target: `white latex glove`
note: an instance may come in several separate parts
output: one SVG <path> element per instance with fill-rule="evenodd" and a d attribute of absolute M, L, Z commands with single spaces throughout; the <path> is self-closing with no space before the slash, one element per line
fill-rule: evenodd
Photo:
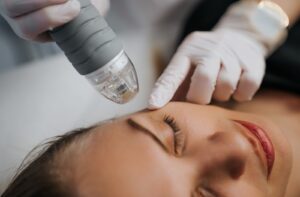
<path fill-rule="evenodd" d="M 40 41 L 50 41 L 51 39 L 47 32 L 47 31 L 64 24 L 72 20 L 79 14 L 80 10 L 80 3 L 76 0 L 0 0 L 0 11 L 1 15 L 5 18 L 12 28 L 16 34 L 23 38 L 27 40 Z M 93 0 L 92 2 L 99 10 L 103 15 L 105 11 L 106 12 L 109 6 L 109 0 Z"/>
<path fill-rule="evenodd" d="M 186 80 L 192 69 L 194 69 L 190 81 L 190 85 L 186 95 L 186 100 L 194 103 L 203 104 L 209 104 L 213 98 L 218 101 L 227 101 L 232 97 L 238 101 L 250 101 L 261 85 L 265 70 L 265 58 L 270 51 L 273 50 L 271 46 L 278 44 L 281 39 L 268 40 L 257 32 L 253 32 L 250 25 L 246 23 L 243 16 L 249 9 L 248 5 L 244 4 L 240 4 L 235 6 L 224 15 L 222 19 L 214 30 L 210 32 L 195 32 L 186 37 L 177 50 L 170 63 L 158 80 L 150 96 L 149 105 L 149 109 L 154 109 L 162 107 L 168 103 L 173 97 L 181 84 Z M 274 20 L 271 15 L 270 20 Z"/>
<path fill-rule="evenodd" d="M 173 57 L 170 63 L 158 80 L 150 97 L 149 108 L 160 108 L 170 101 L 179 87 L 185 79 L 193 66 L 196 66 L 191 79 L 191 83 L 186 97 L 187 101 L 200 104 L 206 104 L 210 103 L 212 98 L 221 101 L 226 101 L 233 96 L 235 100 L 242 101 L 250 100 L 258 89 L 263 79 L 265 68 L 265 61 L 264 59 L 265 51 L 261 44 L 241 33 L 231 30 L 224 30 L 212 32 L 195 32 L 189 35 L 183 42 Z"/>

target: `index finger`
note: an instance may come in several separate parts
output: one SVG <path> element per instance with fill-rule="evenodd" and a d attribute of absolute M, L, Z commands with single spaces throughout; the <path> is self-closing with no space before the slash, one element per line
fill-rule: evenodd
<path fill-rule="evenodd" d="M 149 108 L 152 109 L 160 108 L 166 104 L 171 100 L 178 88 L 182 83 L 188 74 L 191 66 L 190 60 L 186 55 L 182 54 L 178 51 L 174 56 L 170 63 L 165 70 L 156 83 L 154 88 L 151 94 L 149 102 Z"/>

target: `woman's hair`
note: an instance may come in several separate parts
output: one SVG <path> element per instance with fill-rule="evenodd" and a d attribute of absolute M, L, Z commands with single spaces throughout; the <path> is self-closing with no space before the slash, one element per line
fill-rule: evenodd
<path fill-rule="evenodd" d="M 35 148 L 26 158 L 32 158 L 32 153 L 41 148 L 42 147 L 37 156 L 31 161 L 25 161 L 28 159 L 25 159 L 19 168 L 15 176 L 12 181 L 4 192 L 0 197 L 63 197 L 76 196 L 74 193 L 76 190 L 69 181 L 65 181 L 66 177 L 66 173 L 62 170 L 58 164 L 58 162 L 64 155 L 62 154 L 68 146 L 72 144 L 85 135 L 91 131 L 93 127 L 89 127 L 91 128 L 79 129 L 54 138 L 48 142 Z"/>

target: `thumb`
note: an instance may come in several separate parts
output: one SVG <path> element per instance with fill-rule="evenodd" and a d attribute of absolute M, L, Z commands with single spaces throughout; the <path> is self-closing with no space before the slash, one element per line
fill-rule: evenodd
<path fill-rule="evenodd" d="M 165 105 L 171 100 L 179 86 L 180 86 L 189 72 L 190 66 L 190 61 L 188 57 L 183 54 L 179 52 L 177 52 L 172 59 L 170 63 L 165 70 L 156 83 L 152 92 L 150 96 L 148 108 L 151 109 L 155 109 L 163 107 Z"/>

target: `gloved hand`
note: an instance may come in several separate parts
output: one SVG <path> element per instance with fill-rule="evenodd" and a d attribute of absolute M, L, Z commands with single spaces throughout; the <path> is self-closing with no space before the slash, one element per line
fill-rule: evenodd
<path fill-rule="evenodd" d="M 221 101 L 227 101 L 233 95 L 234 99 L 241 101 L 250 100 L 259 87 L 262 81 L 265 69 L 265 61 L 264 59 L 265 51 L 264 47 L 248 36 L 233 30 L 220 30 L 211 32 L 195 32 L 189 35 L 183 42 L 173 57 L 170 63 L 158 80 L 150 97 L 149 108 L 158 108 L 163 106 L 171 100 L 178 88 L 185 79 L 192 67 L 196 67 L 192 76 L 190 86 L 186 97 L 187 101 L 200 104 L 206 104 L 210 103 L 212 98 Z"/>
<path fill-rule="evenodd" d="M 22 38 L 29 40 L 38 41 L 50 41 L 51 39 L 47 31 L 64 24 L 72 20 L 79 14 L 80 10 L 80 3 L 76 0 L 0 0 L 0 11 L 1 15 L 5 18 L 12 28 L 14 32 Z M 92 0 L 92 3 L 99 9 L 100 13 L 104 14 L 107 10 L 109 6 L 109 0 Z"/>
<path fill-rule="evenodd" d="M 218 101 L 227 101 L 232 97 L 238 101 L 247 101 L 251 99 L 259 88 L 261 84 L 265 71 L 265 58 L 271 50 L 272 44 L 278 44 L 278 40 L 267 40 L 260 34 L 252 31 L 251 25 L 246 24 L 243 15 L 249 7 L 242 5 L 235 6 L 227 12 L 214 30 L 210 32 L 195 32 L 186 37 L 177 50 L 170 63 L 165 70 L 156 83 L 149 100 L 149 109 L 154 109 L 162 107 L 172 99 L 180 85 L 185 81 L 193 69 L 190 85 L 186 95 L 186 100 L 194 103 L 203 104 L 209 104 L 213 98 Z"/>

